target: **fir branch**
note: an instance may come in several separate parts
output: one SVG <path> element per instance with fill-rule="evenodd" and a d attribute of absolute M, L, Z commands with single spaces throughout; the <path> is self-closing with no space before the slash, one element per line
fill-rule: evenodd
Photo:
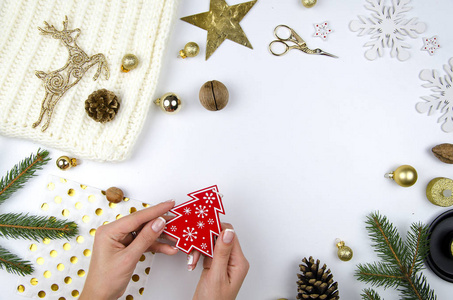
<path fill-rule="evenodd" d="M 38 150 L 35 156 L 33 153 L 30 157 L 26 158 L 18 164 L 13 167 L 6 175 L 0 179 L 0 205 L 12 194 L 23 186 L 31 177 L 35 176 L 35 172 L 43 167 L 50 159 L 48 151 L 39 149 Z"/>
<path fill-rule="evenodd" d="M 26 239 L 32 239 L 38 241 L 45 238 L 54 239 L 59 239 L 64 238 L 68 239 L 78 234 L 77 223 L 56 219 L 55 217 L 33 216 L 26 214 L 9 213 L 0 215 L 0 237 L 17 239 L 21 238 Z"/>
<path fill-rule="evenodd" d="M 398 268 L 388 264 L 379 262 L 375 262 L 362 265 L 362 264 L 357 265 L 358 271 L 356 275 L 359 281 L 371 284 L 373 286 L 381 286 L 385 288 L 394 287 L 392 288 L 397 288 L 405 278 L 400 272 Z"/>
<path fill-rule="evenodd" d="M 375 290 L 371 289 L 364 289 L 363 292 L 363 294 L 361 294 L 362 298 L 362 300 L 381 300 L 381 298 L 377 292 Z"/>
<path fill-rule="evenodd" d="M 24 276 L 26 275 L 30 275 L 34 270 L 30 262 L 29 261 L 25 261 L 21 259 L 7 250 L 0 246 L 0 268 L 5 270 L 10 273 L 13 273 Z"/>

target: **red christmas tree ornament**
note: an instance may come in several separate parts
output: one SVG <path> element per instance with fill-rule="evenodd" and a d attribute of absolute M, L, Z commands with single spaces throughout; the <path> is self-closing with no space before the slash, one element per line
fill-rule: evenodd
<path fill-rule="evenodd" d="M 175 207 L 170 211 L 176 215 L 176 217 L 167 222 L 164 232 L 169 235 L 177 239 L 176 247 L 188 254 L 194 249 L 210 257 L 213 257 L 214 241 L 214 235 L 219 236 L 221 229 L 219 218 L 219 213 L 225 214 L 222 202 L 221 196 L 216 185 L 188 194 L 193 199 Z"/>

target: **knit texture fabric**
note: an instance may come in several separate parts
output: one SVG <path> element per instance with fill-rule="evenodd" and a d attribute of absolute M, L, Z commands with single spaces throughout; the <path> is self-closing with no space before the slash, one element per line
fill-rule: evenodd
<path fill-rule="evenodd" d="M 50 147 L 61 149 L 78 157 L 103 161 L 121 161 L 129 156 L 143 126 L 156 88 L 162 60 L 172 23 L 175 18 L 178 0 L 86 0 L 82 1 L 56 0 L 0 0 L 0 105 L 0 135 L 30 139 Z M 39 118 L 43 100 L 46 93 L 44 82 L 34 74 L 36 70 L 47 73 L 62 68 L 68 60 L 69 54 L 62 40 L 50 35 L 41 35 L 38 27 L 45 28 L 45 21 L 59 31 L 63 30 L 63 21 L 68 17 L 68 30 L 79 28 L 81 32 L 76 41 L 78 46 L 89 56 L 101 53 L 105 56 L 110 72 L 110 78 L 106 81 L 103 70 L 96 82 L 93 78 L 98 68 L 97 64 L 88 69 L 81 79 L 63 95 L 55 106 L 48 129 L 42 133 L 41 128 L 46 119 L 36 128 L 31 127 Z M 116 116 L 112 121 L 103 124 L 94 121 L 85 113 L 85 101 L 92 92 L 103 88 L 114 92 L 119 99 L 121 106 Z M 139 64 L 137 68 L 127 73 L 121 72 L 121 59 L 127 52 L 138 56 Z"/>

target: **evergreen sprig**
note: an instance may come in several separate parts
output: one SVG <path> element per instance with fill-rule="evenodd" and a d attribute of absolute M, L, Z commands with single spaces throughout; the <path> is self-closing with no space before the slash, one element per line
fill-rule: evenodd
<path fill-rule="evenodd" d="M 12 194 L 23 186 L 31 177 L 35 176 L 35 172 L 43 167 L 50 159 L 48 151 L 39 149 L 36 154 L 32 154 L 16 165 L 9 171 L 7 172 L 6 176 L 0 179 L 0 205 Z"/>
<path fill-rule="evenodd" d="M 392 287 L 397 289 L 400 293 L 402 300 L 436 300 L 437 298 L 433 290 L 431 290 L 427 281 L 423 274 L 419 273 L 424 267 L 423 262 L 429 250 L 428 231 L 428 227 L 420 223 L 413 223 L 404 243 L 400 236 L 396 227 L 384 216 L 382 216 L 378 213 L 371 213 L 366 222 L 369 235 L 372 241 L 372 245 L 377 253 L 382 262 L 377 262 L 357 265 L 356 276 L 358 280 L 375 286 L 387 288 Z M 367 288 L 362 295 L 362 299 L 381 299 L 376 291 Z"/>
<path fill-rule="evenodd" d="M 7 213 L 0 215 L 0 237 L 19 239 L 20 238 L 37 241 L 44 238 L 57 239 L 74 237 L 78 232 L 77 223 L 59 220 L 54 217 L 35 216 L 26 214 L 16 213 Z M 50 160 L 48 151 L 44 150 L 38 149 L 37 153 L 32 155 L 13 167 L 6 175 L 0 179 L 0 205 L 16 191 L 25 185 L 28 180 Z M 0 246 L 0 269 L 4 269 L 8 272 L 18 274 L 23 276 L 33 273 L 33 268 L 30 262 L 24 260 Z"/>
<path fill-rule="evenodd" d="M 30 239 L 38 241 L 45 238 L 54 239 L 58 239 L 63 238 L 68 239 L 75 236 L 78 233 L 77 226 L 74 222 L 70 222 L 56 219 L 55 217 L 35 216 L 30 216 L 27 214 L 9 213 L 0 215 L 0 237 L 17 239 L 21 238 L 26 239 Z"/>

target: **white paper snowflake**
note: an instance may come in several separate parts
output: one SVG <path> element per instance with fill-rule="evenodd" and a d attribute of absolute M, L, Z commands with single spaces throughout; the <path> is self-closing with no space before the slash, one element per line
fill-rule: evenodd
<path fill-rule="evenodd" d="M 392 0 L 392 6 L 384 6 L 385 0 L 366 0 L 369 4 L 364 7 L 373 12 L 370 18 L 359 16 L 359 20 L 354 20 L 350 22 L 349 26 L 352 31 L 360 31 L 358 35 L 362 36 L 366 34 L 371 35 L 371 40 L 363 45 L 370 48 L 365 53 L 365 57 L 370 60 L 374 60 L 383 54 L 384 48 L 391 48 L 391 57 L 396 57 L 401 61 L 409 60 L 410 54 L 406 49 L 412 47 L 404 41 L 406 35 L 416 39 L 417 34 L 423 33 L 426 28 L 426 24 L 422 22 L 418 22 L 417 18 L 405 19 L 404 13 L 412 9 L 407 4 L 412 0 Z"/>
<path fill-rule="evenodd" d="M 429 96 L 420 97 L 426 102 L 419 102 L 416 106 L 417 111 L 421 113 L 427 113 L 428 115 L 433 115 L 438 110 L 442 114 L 438 119 L 438 123 L 443 123 L 441 127 L 444 132 L 453 132 L 453 91 L 452 87 L 453 73 L 453 58 L 450 58 L 448 65 L 444 65 L 445 76 L 440 76 L 437 70 L 433 70 L 425 69 L 421 71 L 419 77 L 423 80 L 428 82 L 421 86 L 432 89 L 430 90 L 436 93 Z"/>
<path fill-rule="evenodd" d="M 438 43 L 438 37 L 436 36 L 434 36 L 430 38 L 423 37 L 424 46 L 420 49 L 423 51 L 427 51 L 431 56 L 435 54 L 435 51 L 439 49 L 440 47 L 440 45 Z"/>
<path fill-rule="evenodd" d="M 328 22 L 323 22 L 318 24 L 314 24 L 315 32 L 313 36 L 322 38 L 325 41 L 327 39 L 327 35 L 333 32 L 332 29 L 329 28 Z"/>
<path fill-rule="evenodd" d="M 199 205 L 198 209 L 197 207 L 195 213 L 199 218 L 203 218 L 208 215 L 207 211 L 206 206 Z"/>
<path fill-rule="evenodd" d="M 196 235 L 199 233 L 195 231 L 195 228 L 193 228 L 187 227 L 187 229 L 184 229 L 183 232 L 183 237 L 187 238 L 186 239 L 186 241 L 187 241 L 191 240 L 189 241 L 194 242 L 192 241 L 198 237 Z"/>

